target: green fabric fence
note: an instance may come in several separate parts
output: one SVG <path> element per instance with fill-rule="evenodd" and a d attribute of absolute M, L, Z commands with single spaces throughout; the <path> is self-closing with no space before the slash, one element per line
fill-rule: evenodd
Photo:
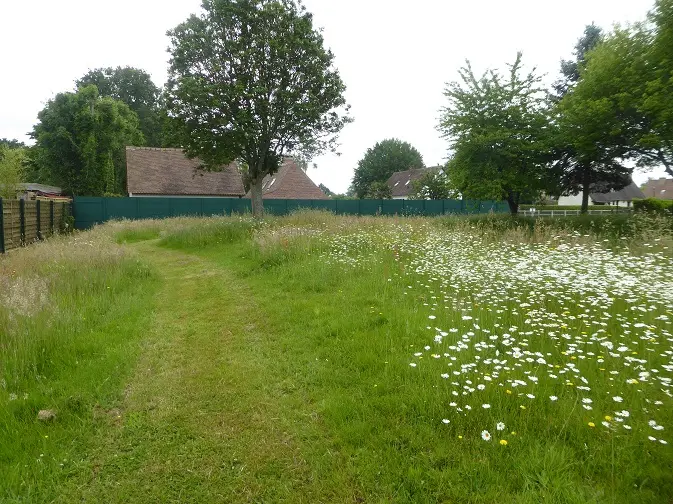
<path fill-rule="evenodd" d="M 88 229 L 94 225 L 115 219 L 131 219 L 131 220 L 195 215 L 201 216 L 226 215 L 248 213 L 252 210 L 250 199 L 230 198 L 192 198 L 158 197 L 108 198 L 92 197 L 74 197 L 73 208 L 76 229 Z M 314 209 L 327 210 L 337 214 L 360 215 L 417 215 L 434 216 L 446 214 L 507 213 L 508 209 L 506 202 L 459 200 L 305 200 L 265 199 L 264 204 L 265 211 L 275 215 L 285 215 L 298 209 Z"/>

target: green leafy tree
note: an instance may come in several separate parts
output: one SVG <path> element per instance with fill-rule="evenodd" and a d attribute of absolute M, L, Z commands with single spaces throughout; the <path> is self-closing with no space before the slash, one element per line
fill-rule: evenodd
<path fill-rule="evenodd" d="M 452 199 L 457 197 L 457 191 L 454 190 L 446 173 L 440 168 L 435 170 L 430 170 L 421 177 L 412 183 L 413 191 L 411 195 L 411 199 L 435 200 Z"/>
<path fill-rule="evenodd" d="M 631 169 L 625 166 L 623 161 L 632 151 L 631 144 L 635 132 L 640 132 L 645 125 L 637 103 L 645 90 L 643 75 L 647 75 L 647 65 L 643 57 L 647 44 L 646 37 L 641 37 L 637 31 L 617 29 L 588 54 L 580 70 L 580 77 L 571 91 L 564 96 L 556 107 L 555 167 L 559 173 L 561 195 L 582 193 L 582 212 L 587 212 L 590 193 L 621 189 L 630 183 Z"/>
<path fill-rule="evenodd" d="M 33 150 L 33 157 L 40 174 L 41 181 L 60 186 L 69 194 L 99 196 L 105 193 L 125 193 L 125 146 L 140 144 L 144 140 L 139 130 L 137 116 L 125 103 L 108 97 L 101 98 L 96 87 L 92 85 L 81 88 L 75 93 L 61 93 L 48 103 L 38 116 L 39 121 L 31 135 L 36 144 Z"/>
<path fill-rule="evenodd" d="M 397 139 L 388 139 L 377 143 L 374 147 L 368 149 L 364 156 L 359 162 L 354 174 L 351 188 L 356 197 L 362 198 L 371 192 L 371 185 L 377 182 L 385 183 L 394 172 L 423 168 L 424 164 L 420 152 L 410 144 Z"/>
<path fill-rule="evenodd" d="M 25 149 L 17 147 L 11 148 L 4 141 L 0 143 L 0 197 L 7 199 L 16 199 L 18 187 L 19 184 L 24 181 L 25 163 L 26 158 L 25 153 Z"/>
<path fill-rule="evenodd" d="M 439 128 L 445 138 L 449 140 L 453 156 L 447 167 L 448 175 L 455 186 L 464 197 L 478 199 L 495 199 L 507 201 L 512 214 L 517 214 L 519 203 L 534 199 L 547 185 L 548 139 L 548 110 L 545 91 L 540 87 L 540 78 L 533 72 L 522 75 L 522 58 L 519 52 L 514 63 L 510 65 L 508 74 L 503 76 L 494 71 L 488 71 L 480 77 L 475 76 L 469 63 L 460 70 L 461 82 L 453 82 L 447 85 L 445 95 L 450 104 L 442 110 Z"/>
<path fill-rule="evenodd" d="M 76 82 L 78 87 L 84 87 L 92 84 L 96 86 L 101 97 L 109 97 L 123 102 L 137 114 L 140 128 L 145 139 L 145 145 L 153 147 L 164 147 L 164 130 L 165 112 L 161 109 L 160 101 L 161 91 L 153 82 L 150 75 L 143 70 L 130 67 L 118 67 L 116 68 L 100 68 L 91 70 Z"/>
<path fill-rule="evenodd" d="M 392 190 L 386 182 L 376 181 L 369 185 L 368 189 L 363 198 L 372 199 L 392 199 Z"/>
<path fill-rule="evenodd" d="M 245 176 L 251 190 L 253 214 L 259 216 L 263 214 L 262 181 L 267 174 L 276 173 L 285 155 L 298 155 L 308 159 L 326 150 L 335 151 L 337 135 L 350 120 L 344 96 L 345 86 L 333 65 L 334 55 L 325 49 L 322 34 L 313 27 L 312 15 L 293 0 L 203 0 L 203 14 L 192 17 L 168 33 L 171 40 L 169 78 L 167 85 L 167 104 L 169 113 L 179 126 L 183 146 L 190 157 L 199 157 L 207 168 L 213 169 L 238 159 L 247 165 Z"/>
<path fill-rule="evenodd" d="M 14 149 L 25 148 L 26 146 L 24 143 L 15 139 L 0 138 L 0 147 L 5 147 L 9 149 Z"/>

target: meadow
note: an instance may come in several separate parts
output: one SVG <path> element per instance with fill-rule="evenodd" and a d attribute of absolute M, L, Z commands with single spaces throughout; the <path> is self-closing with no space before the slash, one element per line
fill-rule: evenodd
<path fill-rule="evenodd" d="M 223 502 L 665 503 L 673 501 L 673 234 L 670 219 L 643 215 L 539 220 L 489 216 L 426 218 L 347 217 L 318 212 L 299 212 L 287 217 L 255 221 L 248 217 L 182 218 L 159 221 L 113 222 L 84 233 L 54 239 L 0 258 L 0 502 Z M 38 410 L 53 410 L 54 420 L 37 421 Z"/>

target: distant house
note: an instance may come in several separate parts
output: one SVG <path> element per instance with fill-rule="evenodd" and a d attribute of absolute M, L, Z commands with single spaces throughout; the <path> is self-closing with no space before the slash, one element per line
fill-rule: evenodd
<path fill-rule="evenodd" d="M 387 185 L 391 188 L 392 199 L 409 199 L 410 195 L 414 192 L 414 182 L 430 172 L 437 170 L 439 167 L 433 167 L 431 168 L 424 168 L 412 169 L 393 173 L 387 181 Z"/>
<path fill-rule="evenodd" d="M 129 197 L 158 197 L 162 196 L 181 197 L 243 197 L 245 193 L 241 176 L 235 163 L 223 167 L 221 171 L 207 171 L 200 168 L 201 162 L 197 159 L 188 159 L 181 149 L 168 148 L 126 147 L 127 173 L 127 185 Z"/>
<path fill-rule="evenodd" d="M 598 192 L 589 194 L 589 204 L 596 205 L 609 205 L 629 207 L 634 199 L 641 199 L 645 197 L 643 193 L 632 180 L 631 183 L 622 189 L 617 191 L 612 191 L 604 193 Z M 582 205 L 582 193 L 576 195 L 563 196 L 558 199 L 558 205 Z"/>
<path fill-rule="evenodd" d="M 328 199 L 327 195 L 322 191 L 296 163 L 292 158 L 286 158 L 276 174 L 268 175 L 263 179 L 262 185 L 263 191 L 262 195 L 263 199 Z M 250 192 L 247 192 L 246 198 L 250 198 Z"/>
<path fill-rule="evenodd" d="M 661 178 L 657 179 L 649 179 L 642 188 L 642 191 L 647 198 L 656 198 L 660 199 L 673 200 L 673 179 L 667 178 Z"/>

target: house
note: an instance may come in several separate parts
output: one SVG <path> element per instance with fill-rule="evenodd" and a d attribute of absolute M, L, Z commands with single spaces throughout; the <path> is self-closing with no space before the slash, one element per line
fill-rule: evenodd
<path fill-rule="evenodd" d="M 420 168 L 407 170 L 393 173 L 387 181 L 387 185 L 391 188 L 392 199 L 409 199 L 409 197 L 414 191 L 414 182 L 433 170 L 437 170 L 439 167 L 433 167 L 431 168 Z"/>
<path fill-rule="evenodd" d="M 130 197 L 158 197 L 162 196 L 181 197 L 243 197 L 245 193 L 241 175 L 235 162 L 218 171 L 206 171 L 201 168 L 201 162 L 197 159 L 188 159 L 181 149 L 169 148 L 126 147 L 127 173 L 127 189 Z"/>
<path fill-rule="evenodd" d="M 621 190 L 602 193 L 598 192 L 589 194 L 589 204 L 596 205 L 611 205 L 629 207 L 634 199 L 641 199 L 645 197 L 643 193 L 633 181 Z M 582 192 L 576 195 L 563 196 L 558 199 L 558 205 L 570 206 L 582 204 Z"/>
<path fill-rule="evenodd" d="M 304 170 L 301 169 L 292 158 L 287 157 L 277 172 L 271 175 L 264 177 L 262 184 L 262 195 L 263 199 L 328 199 L 324 192 L 311 180 Z M 246 198 L 250 198 L 250 192 L 247 192 Z"/>
<path fill-rule="evenodd" d="M 673 200 L 673 179 L 669 178 L 661 178 L 657 179 L 650 179 L 642 186 L 642 191 L 647 198 L 656 198 L 660 199 Z"/>

